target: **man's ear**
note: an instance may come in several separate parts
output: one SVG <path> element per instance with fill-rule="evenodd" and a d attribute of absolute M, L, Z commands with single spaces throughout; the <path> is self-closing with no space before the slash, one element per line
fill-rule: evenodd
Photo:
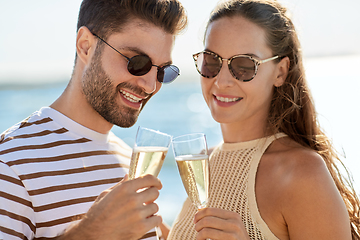
<path fill-rule="evenodd" d="M 279 87 L 283 85 L 287 77 L 289 71 L 290 61 L 288 57 L 284 57 L 277 65 L 277 70 L 276 79 L 274 83 L 275 88 L 276 87 Z"/>
<path fill-rule="evenodd" d="M 78 58 L 86 65 L 90 62 L 91 54 L 95 49 L 96 47 L 96 40 L 94 36 L 87 27 L 83 26 L 78 30 L 76 41 L 76 49 Z"/>

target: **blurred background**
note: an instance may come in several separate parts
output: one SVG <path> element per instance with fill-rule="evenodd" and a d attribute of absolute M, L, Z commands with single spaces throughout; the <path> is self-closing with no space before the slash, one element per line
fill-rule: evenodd
<path fill-rule="evenodd" d="M 81 0 L 22 0 L 14 1 L 0 0 L 0 133 L 25 118 L 33 112 L 52 103 L 62 92 L 70 78 L 74 60 L 77 16 Z M 280 2 L 287 6 L 296 26 L 304 52 L 306 73 L 314 99 L 320 122 L 324 130 L 333 141 L 345 164 L 351 170 L 355 183 L 355 188 L 360 194 L 360 154 L 358 150 L 360 143 L 360 130 L 359 126 L 360 112 L 359 101 L 360 77 L 359 69 L 360 63 L 360 16 L 358 12 L 360 1 L 346 0 L 341 1 L 329 0 L 281 0 Z M 132 146 L 134 142 L 137 126 L 142 126 L 155 129 L 176 136 L 192 132 L 206 132 L 209 146 L 214 146 L 221 141 L 220 127 L 212 118 L 202 97 L 198 76 L 191 55 L 203 49 L 202 40 L 207 19 L 212 9 L 216 4 L 217 0 L 180 0 L 187 10 L 189 18 L 189 26 L 186 32 L 178 37 L 173 52 L 173 61 L 181 70 L 181 76 L 172 84 L 163 86 L 159 93 L 153 97 L 141 114 L 136 125 L 128 129 L 113 127 L 113 132 Z M 179 177 L 172 152 L 170 149 L 159 177 L 164 186 L 159 199 L 160 211 L 167 223 L 171 224 L 179 211 L 186 196 Z"/>

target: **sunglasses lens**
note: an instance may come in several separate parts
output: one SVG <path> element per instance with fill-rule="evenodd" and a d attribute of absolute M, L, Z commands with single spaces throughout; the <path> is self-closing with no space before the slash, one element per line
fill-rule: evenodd
<path fill-rule="evenodd" d="M 216 56 L 206 52 L 203 52 L 199 54 L 195 60 L 197 70 L 203 77 L 212 78 L 216 76 L 219 72 L 221 68 L 221 63 L 220 59 Z"/>
<path fill-rule="evenodd" d="M 149 57 L 148 57 L 144 55 L 137 55 L 133 57 L 132 57 L 128 63 L 128 70 L 131 74 L 136 76 L 140 76 L 144 75 L 148 73 L 152 67 L 152 63 Z"/>
<path fill-rule="evenodd" d="M 159 69 L 158 68 L 157 78 L 159 82 L 164 83 L 169 83 L 175 80 L 180 74 L 179 72 L 180 72 L 178 67 L 174 65 L 168 65 L 163 67 Z"/>
<path fill-rule="evenodd" d="M 252 79 L 254 77 L 255 73 L 255 63 L 249 58 L 240 56 L 238 57 L 234 57 L 230 63 L 231 71 L 236 79 L 240 80 L 241 81 L 248 81 Z"/>

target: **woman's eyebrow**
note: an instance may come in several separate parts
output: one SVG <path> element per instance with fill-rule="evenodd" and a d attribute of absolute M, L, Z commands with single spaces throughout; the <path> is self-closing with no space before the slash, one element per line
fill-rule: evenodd
<path fill-rule="evenodd" d="M 242 53 L 240 54 L 236 54 L 232 56 L 244 55 L 256 58 L 261 58 L 255 54 L 251 53 L 244 53 L 246 54 Z M 216 52 L 209 50 L 211 49 L 205 48 L 204 51 L 211 52 L 221 57 L 222 58 L 218 53 L 214 53 Z"/>
<path fill-rule="evenodd" d="M 261 58 L 255 54 L 251 53 L 246 53 L 248 54 L 241 54 L 243 55 L 252 56 L 250 57 Z"/>

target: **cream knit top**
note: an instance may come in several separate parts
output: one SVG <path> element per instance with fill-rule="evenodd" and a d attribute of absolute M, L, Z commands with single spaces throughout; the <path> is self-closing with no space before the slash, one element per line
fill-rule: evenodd
<path fill-rule="evenodd" d="M 222 143 L 214 150 L 210 157 L 210 178 L 209 207 L 219 208 L 236 212 L 241 215 L 244 224 L 249 236 L 253 240 L 279 240 L 271 231 L 261 216 L 257 207 L 255 192 L 255 181 L 258 165 L 263 154 L 270 144 L 276 139 L 286 136 L 283 132 L 276 135 L 246 142 L 234 143 Z M 196 239 L 196 233 L 193 222 L 194 215 L 197 211 L 196 207 L 190 202 L 189 198 L 187 198 L 180 213 L 175 221 L 167 239 L 170 240 L 189 240 Z"/>

